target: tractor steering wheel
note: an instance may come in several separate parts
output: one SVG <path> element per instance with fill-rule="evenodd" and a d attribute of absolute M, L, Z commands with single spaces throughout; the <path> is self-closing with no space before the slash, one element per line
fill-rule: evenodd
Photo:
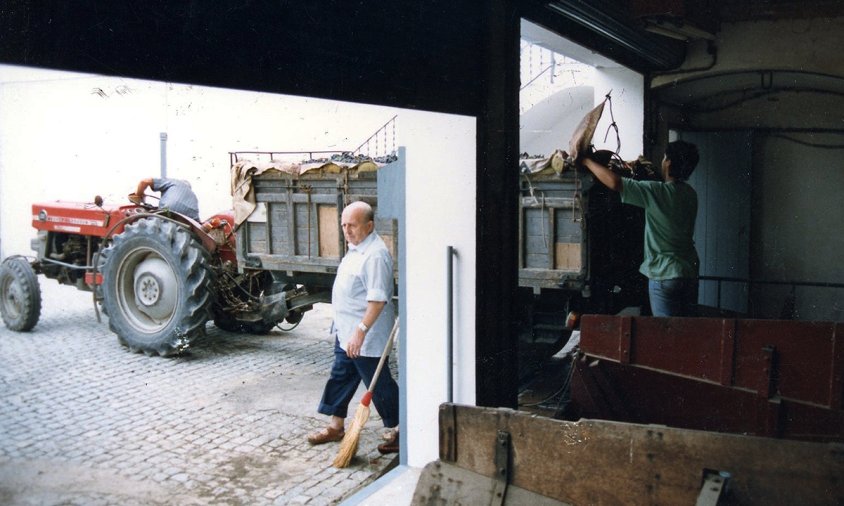
<path fill-rule="evenodd" d="M 143 194 L 145 195 L 139 195 L 133 192 L 128 195 L 128 199 L 131 203 L 142 207 L 147 210 L 152 210 L 157 209 L 157 207 L 147 203 L 144 200 L 145 197 L 151 197 L 157 200 L 161 200 L 157 197 L 152 195 Z"/>

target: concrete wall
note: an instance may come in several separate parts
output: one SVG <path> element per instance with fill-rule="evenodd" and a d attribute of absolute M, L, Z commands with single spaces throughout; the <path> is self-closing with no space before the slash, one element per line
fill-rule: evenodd
<path fill-rule="evenodd" d="M 777 281 L 804 281 L 844 283 L 844 214 L 841 190 L 844 186 L 844 132 L 837 134 L 757 134 L 754 146 L 754 206 L 751 253 L 755 261 L 750 265 L 753 279 Z M 795 291 L 795 313 L 791 315 L 802 320 L 821 320 L 844 321 L 844 288 L 798 287 Z M 750 294 L 753 313 L 763 317 L 780 317 L 788 308 L 791 286 L 760 285 Z"/>

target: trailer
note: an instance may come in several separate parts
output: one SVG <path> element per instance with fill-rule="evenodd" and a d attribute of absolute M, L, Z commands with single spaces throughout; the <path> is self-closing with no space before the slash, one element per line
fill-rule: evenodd
<path fill-rule="evenodd" d="M 314 160 L 313 155 L 304 162 L 280 162 L 277 152 L 240 151 L 231 153 L 235 218 L 237 263 L 241 272 L 265 272 L 270 275 L 277 295 L 267 297 L 264 304 L 278 311 L 309 310 L 314 303 L 330 302 L 332 285 L 340 262 L 347 249 L 341 226 L 342 209 L 352 202 L 363 201 L 371 205 L 375 214 L 375 230 L 384 241 L 393 258 L 394 280 L 398 280 L 398 221 L 396 217 L 380 210 L 378 204 L 378 174 L 402 170 L 403 160 L 396 155 L 376 160 L 340 153 Z M 279 300 L 286 300 L 286 307 L 273 304 Z"/>
<path fill-rule="evenodd" d="M 557 151 L 548 158 L 522 158 L 520 174 L 519 219 L 518 311 L 521 367 L 523 375 L 528 375 L 545 359 L 557 352 L 567 343 L 581 314 L 616 314 L 627 307 L 646 312 L 648 305 L 646 279 L 637 271 L 642 260 L 644 220 L 643 209 L 621 203 L 619 195 L 597 182 L 590 172 L 576 169 L 565 151 Z M 642 159 L 624 163 L 607 150 L 596 155 L 613 170 L 627 177 L 654 180 L 656 176 L 650 164 Z"/>
<path fill-rule="evenodd" d="M 591 418 L 637 423 L 662 424 L 682 428 L 807 441 L 844 443 L 844 326 L 839 322 L 815 322 L 722 318 L 665 318 L 595 315 L 587 315 L 582 320 L 578 357 L 573 362 L 570 403 L 566 415 L 567 419 Z"/>

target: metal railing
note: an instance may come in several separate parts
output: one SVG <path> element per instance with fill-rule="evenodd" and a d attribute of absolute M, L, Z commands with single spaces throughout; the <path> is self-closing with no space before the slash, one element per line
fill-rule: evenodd
<path fill-rule="evenodd" d="M 255 150 L 233 151 L 229 152 L 230 160 L 230 166 L 247 158 L 252 161 L 257 161 L 261 160 L 270 161 L 295 155 L 297 162 L 318 161 L 329 159 L 334 156 L 350 155 L 351 157 L 364 156 L 377 161 L 389 162 L 391 160 L 380 160 L 390 157 L 395 158 L 397 152 L 396 123 L 397 114 L 395 115 L 353 150 L 310 150 L 288 151 L 261 151 Z"/>
<path fill-rule="evenodd" d="M 356 149 L 352 151 L 352 154 L 364 154 L 372 158 L 381 157 L 396 153 L 397 149 L 396 145 L 396 121 L 397 115 L 395 115 L 378 129 L 368 138 L 359 145 Z M 372 146 L 374 143 L 374 151 Z"/>
<path fill-rule="evenodd" d="M 796 288 L 801 287 L 832 288 L 844 289 L 844 283 L 812 281 L 780 280 L 763 280 L 743 278 L 716 276 L 699 276 L 700 282 L 711 281 L 716 282 L 716 307 L 719 309 L 726 309 L 722 307 L 722 287 L 724 283 L 737 283 L 746 285 L 749 299 L 745 301 L 747 306 L 750 307 L 750 293 L 756 285 L 785 286 L 790 287 L 790 293 L 794 294 Z"/>
<path fill-rule="evenodd" d="M 341 154 L 347 151 L 341 150 L 331 150 L 327 151 L 243 151 L 229 152 L 230 158 L 230 166 L 242 160 L 244 155 L 263 157 L 268 156 L 270 161 L 279 157 L 283 157 L 287 155 L 299 155 L 304 159 L 317 159 L 317 155 L 322 155 L 318 158 L 324 158 L 332 156 L 330 155 Z"/>

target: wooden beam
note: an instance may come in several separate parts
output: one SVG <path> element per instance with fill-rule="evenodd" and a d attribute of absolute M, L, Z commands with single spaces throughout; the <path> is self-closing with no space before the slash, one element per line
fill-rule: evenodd
<path fill-rule="evenodd" d="M 726 471 L 731 474 L 729 499 L 736 504 L 844 504 L 844 448 L 839 444 L 812 443 L 681 429 L 660 426 L 589 420 L 570 422 L 555 420 L 512 410 L 445 405 L 441 406 L 441 449 L 447 419 L 450 454 L 442 451 L 439 459 L 488 477 L 494 474 L 495 445 L 499 429 L 511 434 L 512 455 L 511 484 L 547 497 L 574 504 L 695 504 L 706 470 Z"/>

